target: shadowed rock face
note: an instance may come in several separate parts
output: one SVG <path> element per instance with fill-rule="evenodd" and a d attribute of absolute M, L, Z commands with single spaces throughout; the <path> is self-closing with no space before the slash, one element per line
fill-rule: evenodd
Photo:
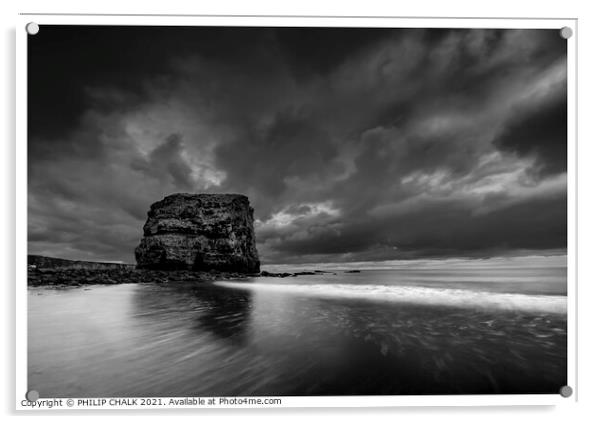
<path fill-rule="evenodd" d="M 260 264 L 256 250 L 253 223 L 253 211 L 246 196 L 234 194 L 173 194 L 152 205 L 144 229 L 144 236 L 135 252 L 138 268 L 171 270 L 175 269 L 251 273 L 259 272 Z"/>

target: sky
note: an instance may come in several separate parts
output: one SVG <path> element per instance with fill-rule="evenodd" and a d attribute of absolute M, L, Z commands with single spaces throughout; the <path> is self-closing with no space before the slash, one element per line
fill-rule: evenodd
<path fill-rule="evenodd" d="M 238 193 L 247 195 L 254 209 L 257 246 L 262 263 L 317 263 L 561 255 L 567 252 L 567 88 L 566 41 L 554 30 L 406 29 L 362 28 L 294 28 L 41 26 L 38 34 L 28 38 L 28 253 L 71 259 L 134 262 L 134 249 L 139 243 L 150 204 L 174 193 Z"/>

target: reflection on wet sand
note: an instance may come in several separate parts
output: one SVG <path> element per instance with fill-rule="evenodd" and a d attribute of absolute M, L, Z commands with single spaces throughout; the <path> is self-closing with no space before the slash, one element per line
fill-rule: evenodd
<path fill-rule="evenodd" d="M 29 387 L 36 387 L 43 396 L 155 396 L 409 394 L 478 393 L 555 393 L 566 380 L 566 319 L 563 315 L 506 311 L 490 311 L 433 306 L 368 302 L 355 299 L 326 299 L 266 291 L 235 290 L 204 283 L 183 283 L 175 285 L 142 284 L 57 290 L 37 288 L 30 290 L 29 323 Z"/>
<path fill-rule="evenodd" d="M 157 295 L 149 286 L 144 290 L 139 290 L 132 298 L 133 306 L 142 314 L 149 312 L 153 314 L 169 314 L 176 310 L 180 313 L 190 314 L 192 319 L 189 324 L 192 329 L 201 332 L 209 332 L 217 338 L 225 340 L 231 343 L 244 343 L 249 320 L 249 316 L 252 310 L 252 293 L 245 291 L 234 291 L 216 286 L 203 284 L 165 284 L 160 286 L 161 297 Z M 173 304 L 178 304 L 177 309 Z"/>

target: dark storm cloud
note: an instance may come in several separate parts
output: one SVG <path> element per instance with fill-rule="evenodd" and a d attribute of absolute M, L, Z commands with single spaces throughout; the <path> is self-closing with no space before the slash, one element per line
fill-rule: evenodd
<path fill-rule="evenodd" d="M 286 111 L 273 117 L 273 121 L 262 132 L 248 129 L 243 139 L 239 139 L 232 143 L 225 143 L 216 149 L 217 160 L 216 165 L 230 171 L 225 183 L 248 190 L 253 186 L 258 186 L 262 192 L 271 197 L 278 198 L 287 190 L 286 178 L 302 178 L 308 175 L 319 177 L 328 173 L 332 162 L 337 156 L 337 150 L 329 134 L 320 128 L 310 116 L 302 116 Z M 270 162 L 270 166 L 260 166 L 266 159 Z"/>
<path fill-rule="evenodd" d="M 165 141 L 150 152 L 147 160 L 137 157 L 132 160 L 131 166 L 133 170 L 138 171 L 150 177 L 159 179 L 166 178 L 171 179 L 174 185 L 184 188 L 192 189 L 194 185 L 191 175 L 192 169 L 185 160 L 183 154 L 182 140 L 180 134 L 171 134 Z"/>
<path fill-rule="evenodd" d="M 397 35 L 404 30 L 366 28 L 361 31 L 349 28 L 315 28 L 309 32 L 304 28 L 291 28 L 287 30 L 275 32 L 278 48 L 284 59 L 288 64 L 292 73 L 299 78 L 310 78 L 315 74 L 326 74 L 344 62 L 351 54 L 368 49 L 380 41 L 384 41 L 388 37 Z"/>
<path fill-rule="evenodd" d="M 567 138 L 567 105 L 566 90 L 561 88 L 555 98 L 547 99 L 539 104 L 529 105 L 524 108 L 519 108 L 518 112 L 506 125 L 494 142 L 502 149 L 513 151 L 520 155 L 530 155 L 538 158 L 534 169 L 539 173 L 547 174 L 566 172 L 567 164 L 566 160 Z"/>
<path fill-rule="evenodd" d="M 561 251 L 566 248 L 566 42 L 553 30 L 493 30 L 293 28 L 42 27 L 39 34 L 29 39 L 29 244 L 31 252 L 71 258 L 131 261 L 149 204 L 173 192 L 239 192 L 249 196 L 255 211 L 258 246 L 263 262 L 287 262 L 402 259 L 429 256 L 486 256 L 528 251 Z"/>
<path fill-rule="evenodd" d="M 280 249 L 290 254 L 313 255 L 344 254 L 351 260 L 362 261 L 362 253 L 377 248 L 388 247 L 390 251 L 384 259 L 403 259 L 421 256 L 453 255 L 459 252 L 469 256 L 484 256 L 503 249 L 532 249 L 561 248 L 566 245 L 566 196 L 558 196 L 549 198 L 537 198 L 527 203 L 520 203 L 501 210 L 495 210 L 487 214 L 475 216 L 465 203 L 450 201 L 427 204 L 418 209 L 357 223 L 349 222 L 339 225 L 326 225 L 322 227 L 311 227 L 307 237 L 294 237 L 298 234 L 274 234 L 282 237 L 278 244 Z M 538 210 L 536 217 L 531 216 Z"/>

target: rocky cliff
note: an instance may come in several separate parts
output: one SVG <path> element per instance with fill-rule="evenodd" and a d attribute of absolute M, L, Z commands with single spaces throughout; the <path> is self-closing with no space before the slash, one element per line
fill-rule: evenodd
<path fill-rule="evenodd" d="M 139 268 L 168 270 L 181 269 L 204 271 L 213 271 L 251 273 L 258 273 L 260 265 L 256 249 L 253 225 L 253 211 L 246 196 L 234 194 L 173 194 L 152 205 L 144 229 L 144 236 L 135 251 L 136 260 Z"/>

